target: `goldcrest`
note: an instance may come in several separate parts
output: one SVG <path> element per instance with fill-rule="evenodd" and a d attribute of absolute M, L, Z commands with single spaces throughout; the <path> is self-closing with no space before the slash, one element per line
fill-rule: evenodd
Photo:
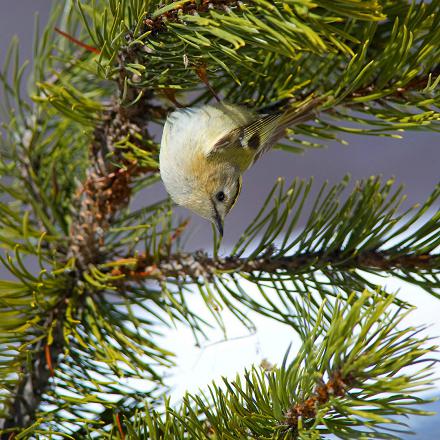
<path fill-rule="evenodd" d="M 245 107 L 221 102 L 214 104 L 207 104 L 200 107 L 178 109 L 169 115 L 164 126 L 160 150 L 160 174 L 167 190 L 174 202 L 187 208 L 215 224 L 221 236 L 225 218 L 236 202 L 242 186 L 242 174 L 255 163 L 258 158 L 284 136 L 287 128 L 311 118 L 318 100 L 310 98 L 299 107 L 281 112 L 262 115 L 254 112 Z"/>

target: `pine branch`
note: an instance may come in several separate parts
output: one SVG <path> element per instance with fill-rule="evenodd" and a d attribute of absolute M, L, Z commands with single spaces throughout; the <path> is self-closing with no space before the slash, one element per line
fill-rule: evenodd
<path fill-rule="evenodd" d="M 323 288 L 314 274 L 321 273 L 331 277 L 341 274 L 347 274 L 339 280 L 332 278 L 332 282 L 345 291 L 356 290 L 360 280 L 369 284 L 363 275 L 357 280 L 351 277 L 358 271 L 392 274 L 404 278 L 427 275 L 418 283 L 436 296 L 436 286 L 440 273 L 440 255 L 438 251 L 438 232 L 440 227 L 438 213 L 424 219 L 424 224 L 410 232 L 409 228 L 436 203 L 440 195 L 440 186 L 417 212 L 398 214 L 398 208 L 403 199 L 399 189 L 393 193 L 391 180 L 382 186 L 379 179 L 372 178 L 363 182 L 358 182 L 355 189 L 344 202 L 341 201 L 343 189 L 347 187 L 348 179 L 330 189 L 321 188 L 313 209 L 302 231 L 293 232 L 302 213 L 302 208 L 311 188 L 311 183 L 294 181 L 290 187 L 285 190 L 283 181 L 279 180 L 268 196 L 256 218 L 238 241 L 230 257 L 210 256 L 201 251 L 191 254 L 172 248 L 173 238 L 168 231 L 160 242 L 169 244 L 156 248 L 148 248 L 144 254 L 121 258 L 112 262 L 102 263 L 99 268 L 122 283 L 132 280 L 140 281 L 151 278 L 161 281 L 176 279 L 185 284 L 185 280 L 202 283 L 213 283 L 222 275 L 229 277 L 238 274 L 259 283 L 265 280 L 300 280 L 311 276 L 316 287 Z M 259 243 L 254 241 L 261 236 Z"/>
<path fill-rule="evenodd" d="M 72 272 L 72 276 L 82 278 L 82 271 L 90 264 L 97 264 L 103 255 L 100 251 L 102 232 L 107 229 L 115 210 L 125 206 L 128 202 L 130 193 L 128 182 L 130 176 L 129 171 L 117 169 L 113 166 L 110 173 L 103 159 L 108 147 L 107 143 L 100 144 L 98 149 L 95 144 L 91 147 L 97 149 L 84 187 L 79 193 L 79 207 L 77 217 L 72 223 L 71 227 L 72 235 L 72 242 L 67 248 L 67 258 L 72 257 L 77 263 L 77 267 Z M 46 321 L 41 330 L 42 334 L 50 332 L 52 342 L 43 339 L 27 348 L 33 355 L 31 359 L 26 359 L 21 368 L 21 372 L 15 389 L 13 393 L 14 398 L 9 403 L 9 416 L 4 419 L 3 426 L 4 433 L 0 439 L 10 439 L 11 432 L 15 432 L 32 425 L 36 418 L 36 412 L 40 407 L 44 395 L 52 386 L 52 378 L 55 370 L 60 362 L 60 357 L 65 350 L 67 341 L 65 335 L 67 324 L 66 314 L 68 302 L 78 295 L 76 287 L 68 290 L 63 295 L 60 306 L 52 308 Z M 76 314 L 80 314 L 84 307 L 85 296 L 76 306 Z M 102 132 L 98 131 L 96 137 L 101 138 Z"/>
<path fill-rule="evenodd" d="M 143 24 L 145 25 L 145 29 L 141 30 L 141 34 L 150 30 L 150 36 L 155 37 L 158 33 L 167 31 L 167 23 L 182 22 L 182 15 L 194 15 L 214 10 L 225 11 L 229 10 L 229 7 L 234 7 L 239 6 L 239 2 L 236 0 L 204 0 L 198 4 L 195 0 L 189 0 L 185 2 L 178 2 L 166 5 L 148 17 L 144 19 Z"/>
<path fill-rule="evenodd" d="M 203 252 L 187 253 L 179 249 L 174 239 L 175 231 L 165 230 L 147 242 L 144 253 L 105 262 L 95 267 L 96 275 L 88 273 L 101 289 L 114 288 L 142 293 L 140 286 L 147 285 L 149 280 L 157 280 L 162 290 L 176 302 L 185 298 L 189 282 L 201 292 L 207 307 L 221 323 L 220 311 L 224 305 L 243 322 L 247 322 L 244 316 L 246 308 L 289 324 L 301 334 L 303 328 L 296 322 L 298 298 L 305 295 L 313 295 L 316 307 L 325 298 L 344 291 L 347 296 L 354 291 L 359 293 L 367 286 L 375 290 L 378 286 L 372 282 L 369 274 L 392 275 L 419 286 L 434 296 L 439 296 L 440 271 L 439 236 L 439 212 L 427 215 L 440 196 L 439 186 L 421 207 L 402 214 L 397 211 L 402 200 L 401 189 L 392 192 L 393 181 L 389 181 L 382 185 L 377 177 L 358 183 L 348 197 L 342 196 L 349 179 L 332 188 L 321 188 L 303 228 L 295 230 L 312 183 L 294 181 L 288 189 L 280 179 L 264 202 L 261 210 L 238 241 L 230 256 L 221 257 L 215 249 L 212 257 Z M 243 285 L 250 282 L 256 287 L 249 291 Z M 134 228 L 126 237 L 136 237 Z"/>
<path fill-rule="evenodd" d="M 244 273 L 253 274 L 257 273 L 274 274 L 282 272 L 293 274 L 299 274 L 324 267 L 329 270 L 348 271 L 354 269 L 370 271 L 382 271 L 392 273 L 400 269 L 416 272 L 420 270 L 440 270 L 440 254 L 398 255 L 392 252 L 382 251 L 374 251 L 356 252 L 351 256 L 342 251 L 327 253 L 322 251 L 297 255 L 276 257 L 271 255 L 253 259 L 232 256 L 212 258 L 202 251 L 194 253 L 177 253 L 166 255 L 159 261 L 153 256 L 144 255 L 117 260 L 103 265 L 103 267 L 114 266 L 120 267 L 112 270 L 112 276 L 126 275 L 128 280 L 133 280 L 178 278 L 196 281 L 202 279 L 211 280 L 220 273 Z M 133 270 L 126 267 L 132 266 Z"/>
<path fill-rule="evenodd" d="M 335 371 L 332 371 L 328 380 L 316 386 L 313 394 L 303 402 L 294 404 L 292 407 L 287 410 L 285 423 L 288 425 L 291 430 L 297 433 L 299 425 L 302 425 L 304 420 L 317 418 L 320 406 L 325 406 L 333 398 L 344 398 L 349 390 L 355 386 L 357 379 L 352 375 L 345 377 L 340 368 Z"/>
<path fill-rule="evenodd" d="M 8 318 L 0 324 L 0 340 L 6 349 L 2 351 L 2 367 L 9 366 L 10 372 L 1 377 L 3 388 L 0 425 L 1 439 L 9 439 L 19 427 L 24 428 L 34 424 L 45 394 L 53 384 L 53 377 L 58 366 L 59 359 L 65 348 L 64 341 L 65 326 L 71 324 L 71 319 L 63 317 L 72 306 L 68 298 L 73 289 L 72 279 L 68 276 L 69 268 L 48 259 L 45 250 L 41 248 L 31 250 L 38 257 L 42 272 L 37 277 L 30 274 L 24 265 L 20 252 L 16 248 L 16 260 L 0 258 L 4 267 L 18 279 L 14 282 L 0 281 L 2 291 L 2 310 Z M 53 269 L 58 266 L 58 270 L 49 271 L 42 265 L 50 262 Z M 17 370 L 17 377 L 12 377 L 11 372 Z"/>
<path fill-rule="evenodd" d="M 428 75 L 417 76 L 402 87 L 397 88 L 391 92 L 392 95 L 399 98 L 404 98 L 406 93 L 409 93 L 422 90 L 429 85 L 430 81 L 434 78 L 438 78 L 440 75 L 440 66 L 436 66 Z M 360 89 L 352 93 L 352 98 L 359 98 L 368 96 L 375 93 L 377 91 L 374 86 L 375 85 L 371 85 Z"/>
<path fill-rule="evenodd" d="M 419 329 L 398 329 L 405 313 L 392 309 L 393 297 L 384 298 L 364 292 L 358 300 L 352 296 L 348 302 L 322 305 L 314 322 L 303 322 L 306 328 L 304 341 L 295 358 L 288 363 L 286 355 L 282 365 L 264 369 L 255 367 L 231 381 L 225 378 L 221 384 L 213 383 L 206 392 L 186 395 L 180 407 L 170 408 L 166 403 L 164 414 L 152 410 L 137 414 L 133 420 L 126 418 L 127 432 L 134 436 L 144 436 L 154 440 L 224 437 L 245 440 L 253 438 L 293 439 L 322 438 L 330 433 L 338 438 L 351 439 L 364 435 L 370 438 L 396 438 L 394 434 L 406 433 L 405 425 L 394 416 L 409 414 L 424 414 L 419 405 L 425 402 L 414 395 L 414 391 L 429 386 L 429 371 L 433 363 L 428 354 L 433 347 L 425 347 L 428 340 L 418 337 Z M 413 375 L 405 369 L 415 361 L 421 370 Z M 324 314 L 330 316 L 330 322 L 325 324 Z M 393 424 L 400 426 L 401 430 L 397 431 Z M 305 299 L 304 308 L 310 307 Z"/>
<path fill-rule="evenodd" d="M 50 315 L 43 324 L 44 328 L 42 333 L 50 331 L 52 340 L 49 346 L 47 339 L 42 339 L 28 349 L 32 357 L 23 364 L 16 387 L 13 393 L 13 399 L 8 403 L 9 411 L 9 416 L 0 420 L 0 440 L 10 440 L 15 437 L 15 433 L 21 429 L 28 427 L 34 424 L 36 419 L 36 415 L 42 402 L 44 394 L 51 388 L 54 372 L 57 367 L 59 359 L 64 350 L 63 322 L 59 319 L 65 315 L 66 306 L 61 303 L 60 306 L 51 310 Z"/>

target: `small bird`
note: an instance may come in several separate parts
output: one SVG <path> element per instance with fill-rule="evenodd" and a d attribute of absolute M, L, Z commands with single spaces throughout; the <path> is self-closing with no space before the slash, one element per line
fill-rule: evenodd
<path fill-rule="evenodd" d="M 212 222 L 223 237 L 223 227 L 225 218 L 237 201 L 242 185 L 242 174 L 254 164 L 258 158 L 284 136 L 287 128 L 312 118 L 321 99 L 310 97 L 298 107 L 269 114 L 259 114 L 245 107 L 224 102 L 203 105 L 199 107 L 178 109 L 169 115 L 164 126 L 160 149 L 160 174 L 167 190 L 174 202 L 187 208 Z"/>

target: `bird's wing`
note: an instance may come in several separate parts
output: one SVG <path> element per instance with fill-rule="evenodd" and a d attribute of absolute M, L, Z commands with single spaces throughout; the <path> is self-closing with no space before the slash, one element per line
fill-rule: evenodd
<path fill-rule="evenodd" d="M 280 112 L 263 116 L 255 120 L 244 126 L 234 129 L 216 142 L 211 151 L 214 154 L 224 149 L 231 148 L 243 148 L 254 151 L 255 157 L 254 162 L 266 151 L 272 147 L 275 143 L 285 136 L 285 130 L 289 127 L 303 122 L 312 118 L 315 113 L 317 105 L 323 101 L 318 98 L 310 98 L 297 108 L 289 109 L 284 112 Z"/>
<path fill-rule="evenodd" d="M 257 150 L 265 143 L 269 140 L 271 134 L 274 130 L 276 126 L 276 121 L 278 121 L 282 113 L 274 114 L 263 116 L 248 124 L 230 131 L 230 132 L 218 140 L 213 147 L 212 151 L 217 152 L 220 150 L 228 148 L 247 148 Z"/>

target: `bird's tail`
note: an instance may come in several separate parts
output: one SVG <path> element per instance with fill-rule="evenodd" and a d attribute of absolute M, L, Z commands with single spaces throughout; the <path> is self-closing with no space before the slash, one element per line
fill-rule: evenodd
<path fill-rule="evenodd" d="M 312 119 L 315 117 L 319 109 L 319 105 L 324 102 L 324 98 L 313 97 L 311 94 L 306 100 L 302 102 L 299 106 L 264 117 L 263 120 L 267 120 L 270 127 L 267 131 L 266 138 L 264 145 L 255 157 L 255 161 L 266 151 L 274 145 L 286 135 L 286 129 Z"/>
<path fill-rule="evenodd" d="M 311 95 L 297 107 L 291 108 L 284 111 L 281 115 L 281 119 L 279 122 L 279 127 L 282 132 L 281 136 L 284 136 L 286 129 L 292 126 L 297 125 L 306 121 L 313 119 L 317 115 L 320 104 L 324 102 L 324 98 L 314 97 Z"/>

